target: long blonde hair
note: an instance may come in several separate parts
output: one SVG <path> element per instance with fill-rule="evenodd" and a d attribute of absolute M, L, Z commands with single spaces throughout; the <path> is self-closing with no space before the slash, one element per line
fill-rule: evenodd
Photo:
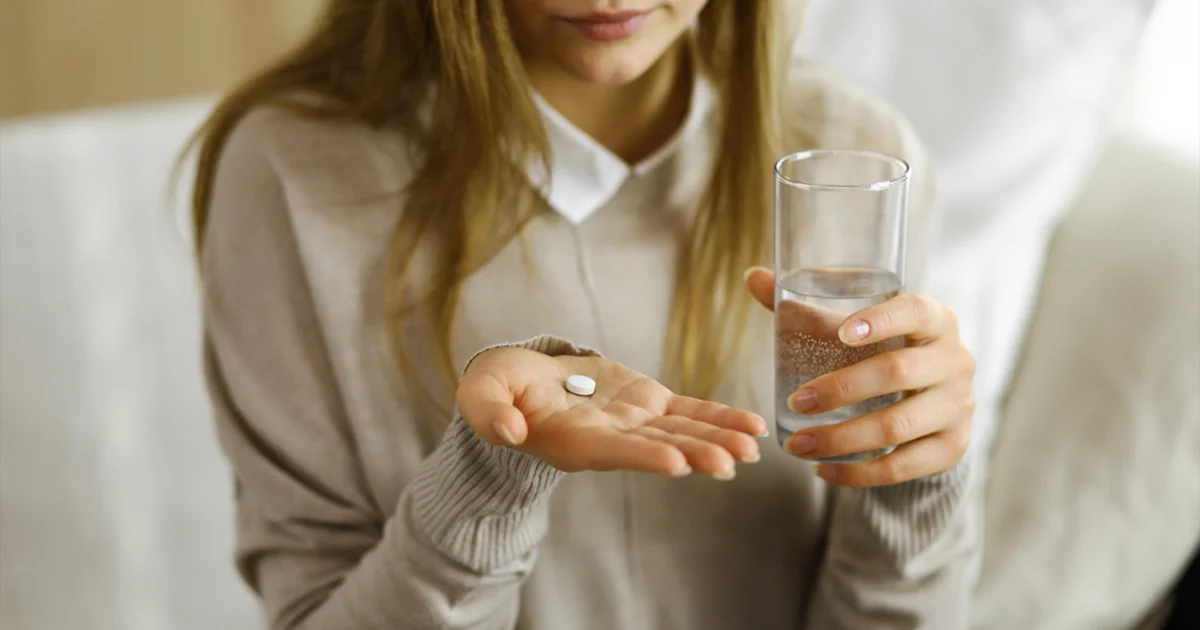
<path fill-rule="evenodd" d="M 494 0 L 331 0 L 316 28 L 293 52 L 227 94 L 196 135 L 198 166 L 192 204 L 197 247 L 202 244 L 218 161 L 232 130 L 251 109 L 266 105 L 285 107 L 316 117 L 358 120 L 370 125 L 404 125 L 424 146 L 424 164 L 409 185 L 392 244 L 387 291 L 391 337 L 406 377 L 416 373 L 401 323 L 418 309 L 430 318 L 445 375 L 454 382 L 450 337 L 464 281 L 514 238 L 540 205 L 513 155 L 533 156 L 549 165 L 549 148 L 501 3 Z M 770 253 L 770 166 L 779 149 L 778 92 L 788 36 L 778 0 L 711 0 L 700 15 L 696 29 L 698 63 L 717 89 L 721 119 L 717 158 L 681 257 L 668 334 L 667 382 L 696 396 L 710 396 L 737 358 L 751 304 L 741 278 L 748 265 L 761 264 Z M 434 243 L 438 264 L 427 290 L 414 292 L 410 269 L 417 243 Z M 429 96 L 436 100 L 428 119 L 417 125 L 418 107 Z M 430 401 L 433 395 L 415 378 L 409 378 Z M 316 95 L 318 99 L 294 99 L 297 94 Z M 477 138 L 493 140 L 479 148 Z"/>

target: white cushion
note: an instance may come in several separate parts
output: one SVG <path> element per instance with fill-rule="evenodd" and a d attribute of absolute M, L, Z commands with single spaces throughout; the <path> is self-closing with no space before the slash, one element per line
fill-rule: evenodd
<path fill-rule="evenodd" d="M 1119 138 L 1107 152 L 1092 186 L 1055 235 L 1028 342 L 1003 417 L 987 500 L 988 520 L 983 571 L 977 594 L 974 628 L 999 630 L 1127 628 L 1138 622 L 1171 588 L 1200 539 L 1200 168 L 1191 158 L 1177 157 Z"/>

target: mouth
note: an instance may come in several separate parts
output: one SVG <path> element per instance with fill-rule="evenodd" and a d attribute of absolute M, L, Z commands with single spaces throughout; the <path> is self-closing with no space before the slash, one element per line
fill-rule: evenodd
<path fill-rule="evenodd" d="M 563 21 L 577 29 L 583 36 L 596 41 L 606 42 L 622 40 L 631 37 L 637 33 L 652 11 L 624 12 L 613 12 L 595 13 L 582 16 L 563 18 Z"/>

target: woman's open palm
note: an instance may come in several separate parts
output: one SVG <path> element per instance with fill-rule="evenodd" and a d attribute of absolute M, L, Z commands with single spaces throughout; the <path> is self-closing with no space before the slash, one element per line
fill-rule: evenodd
<path fill-rule="evenodd" d="M 456 404 L 464 419 L 489 443 L 509 446 L 533 455 L 563 471 L 627 469 L 681 476 L 696 470 L 721 479 L 733 478 L 735 460 L 753 462 L 759 459 L 758 444 L 751 436 L 766 435 L 766 422 L 755 414 L 716 403 L 677 395 L 658 382 L 610 360 L 598 357 L 552 356 L 523 348 L 498 348 L 483 353 L 472 362 L 458 390 Z M 593 378 L 597 391 L 590 397 L 575 396 L 565 389 L 566 377 L 576 374 Z"/>

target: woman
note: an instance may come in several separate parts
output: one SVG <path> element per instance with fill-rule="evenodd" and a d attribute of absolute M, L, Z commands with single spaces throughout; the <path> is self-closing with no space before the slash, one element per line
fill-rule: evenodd
<path fill-rule="evenodd" d="M 889 110 L 801 66 L 784 67 L 788 37 L 776 2 L 742 0 L 600 3 L 579 0 L 333 0 L 319 28 L 297 51 L 226 98 L 202 132 L 195 209 L 205 283 L 207 368 L 222 442 L 237 475 L 238 569 L 264 601 L 273 627 L 317 629 L 865 628 L 962 627 L 972 540 L 964 502 L 972 362 L 945 307 L 911 294 L 856 315 L 842 327 L 842 338 L 859 344 L 903 336 L 910 346 L 816 380 L 791 399 L 796 408 L 815 413 L 889 391 L 913 393 L 889 412 L 796 434 L 783 450 L 758 444 L 771 403 L 771 326 L 766 308 L 751 312 L 751 299 L 772 307 L 774 277 L 759 265 L 770 255 L 770 164 L 786 148 L 856 144 L 903 154 L 923 173 L 915 142 Z M 869 464 L 812 466 L 808 460 L 896 445 L 895 453 Z M 571 373 L 591 376 L 598 386 L 591 398 L 569 395 L 562 384 Z M 915 249 L 929 217 L 928 199 L 917 194 L 912 208 Z"/>

